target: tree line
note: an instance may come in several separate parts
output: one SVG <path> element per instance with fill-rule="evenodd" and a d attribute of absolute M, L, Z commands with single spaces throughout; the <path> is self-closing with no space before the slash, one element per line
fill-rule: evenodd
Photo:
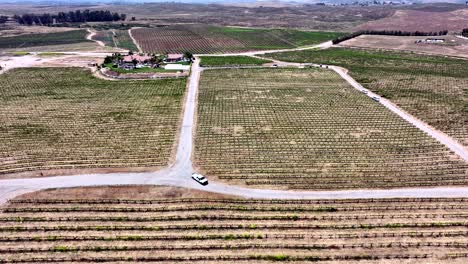
<path fill-rule="evenodd" d="M 416 31 L 412 32 L 408 31 L 386 30 L 381 31 L 373 30 L 365 30 L 367 31 L 362 31 L 354 32 L 354 33 L 339 37 L 333 40 L 333 44 L 337 44 L 344 41 L 357 37 L 361 35 L 382 35 L 403 36 L 441 36 L 446 35 L 448 34 L 448 30 L 446 30 L 431 32 Z"/>
<path fill-rule="evenodd" d="M 60 12 L 57 14 L 51 14 L 47 13 L 41 14 L 31 14 L 15 15 L 13 18 L 19 23 L 25 25 L 50 25 L 54 23 L 66 23 L 89 22 L 106 22 L 124 20 L 126 19 L 126 14 L 112 13 L 110 11 L 98 10 L 94 11 L 86 10 L 82 11 L 77 9 L 76 11 L 64 12 Z"/>
<path fill-rule="evenodd" d="M 0 24 L 3 24 L 7 22 L 8 21 L 8 17 L 6 16 L 0 16 Z"/>
<path fill-rule="evenodd" d="M 468 28 L 466 28 L 462 30 L 462 36 L 467 37 L 468 37 Z"/>

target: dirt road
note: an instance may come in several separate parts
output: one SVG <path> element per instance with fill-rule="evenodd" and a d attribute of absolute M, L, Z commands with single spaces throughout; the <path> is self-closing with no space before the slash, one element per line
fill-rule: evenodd
<path fill-rule="evenodd" d="M 178 144 L 175 162 L 167 168 L 156 172 L 146 173 L 128 173 L 94 174 L 24 179 L 0 180 L 0 204 L 18 195 L 34 191 L 51 188 L 117 185 L 161 185 L 182 187 L 240 196 L 248 198 L 283 199 L 349 199 L 372 198 L 403 198 L 407 197 L 418 198 L 449 197 L 468 197 L 468 187 L 410 188 L 406 188 L 386 190 L 355 190 L 333 191 L 306 191 L 302 192 L 258 189 L 253 189 L 210 182 L 209 186 L 201 186 L 190 178 L 193 171 L 192 163 L 193 133 L 196 105 L 196 97 L 199 87 L 200 75 L 203 69 L 199 65 L 199 57 L 193 62 L 185 104 L 184 112 Z M 444 137 L 420 121 L 410 116 L 387 100 L 379 101 L 389 109 L 449 147 L 466 160 L 466 150 L 460 150 L 451 140 Z M 364 89 L 341 68 L 330 66 L 356 89 Z M 315 64 L 305 64 L 278 62 L 283 66 L 320 66 Z M 258 53 L 251 53 L 251 56 L 275 51 L 265 51 Z M 331 43 L 325 43 L 322 47 L 327 47 Z M 235 54 L 226 54 L 222 56 L 232 56 Z M 309 47 L 304 49 L 317 48 Z M 246 55 L 245 52 L 239 55 Z"/>
<path fill-rule="evenodd" d="M 444 197 L 468 197 L 468 187 L 451 188 L 447 187 L 433 188 L 408 188 L 385 190 L 358 190 L 336 191 L 304 191 L 306 192 L 254 189 L 227 185 L 220 183 L 211 183 L 207 186 L 201 186 L 190 178 L 193 171 L 192 159 L 194 117 L 196 108 L 196 95 L 198 90 L 200 74 L 202 70 L 199 65 L 199 58 L 193 64 L 185 104 L 184 114 L 175 162 L 167 168 L 157 172 L 147 173 L 127 173 L 95 174 L 25 179 L 0 180 L 0 204 L 18 195 L 43 189 L 54 188 L 117 185 L 161 185 L 182 187 L 203 190 L 217 193 L 235 195 L 250 198 L 281 199 L 349 199 L 372 198 L 401 198 L 406 197 L 421 198 Z"/>
<path fill-rule="evenodd" d="M 349 75 L 347 70 L 343 68 L 335 66 L 328 66 L 337 73 L 351 85 L 356 89 L 360 91 L 366 91 L 369 97 L 375 97 L 379 98 L 379 103 L 386 107 L 388 109 L 402 118 L 427 134 L 441 143 L 447 147 L 467 162 L 468 162 L 468 150 L 455 140 L 450 137 L 442 132 L 437 130 L 429 125 L 406 112 L 394 104 L 390 101 L 366 89 Z"/>
<path fill-rule="evenodd" d="M 104 47 L 105 47 L 105 44 L 101 41 L 92 39 L 94 38 L 92 37 L 96 35 L 96 32 L 93 31 L 89 29 L 86 30 L 91 34 L 87 35 L 86 39 L 87 38 L 89 40 L 96 42 L 99 46 Z"/>
<path fill-rule="evenodd" d="M 128 33 L 129 35 L 135 45 L 138 49 L 138 52 L 142 53 L 143 51 L 142 49 L 136 40 L 133 36 L 131 31 L 133 30 L 131 29 L 136 29 L 139 27 L 135 27 L 130 29 L 129 28 Z"/>

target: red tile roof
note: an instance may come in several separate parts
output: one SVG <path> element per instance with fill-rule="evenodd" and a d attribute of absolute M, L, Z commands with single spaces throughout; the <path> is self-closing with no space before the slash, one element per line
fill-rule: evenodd
<path fill-rule="evenodd" d="M 184 55 L 182 54 L 168 54 L 167 57 L 169 59 L 182 59 Z"/>
<path fill-rule="evenodd" d="M 150 60 L 153 57 L 144 55 L 143 56 L 139 55 L 128 55 L 123 57 L 123 61 L 128 62 L 133 62 L 131 61 L 135 60 L 139 62 L 142 62 Z"/>

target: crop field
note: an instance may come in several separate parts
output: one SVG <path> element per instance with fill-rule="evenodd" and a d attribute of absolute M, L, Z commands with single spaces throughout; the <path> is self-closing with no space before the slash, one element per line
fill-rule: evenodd
<path fill-rule="evenodd" d="M 98 31 L 96 35 L 92 39 L 98 40 L 104 42 L 106 46 L 113 47 L 115 47 L 125 49 L 133 51 L 138 51 L 138 49 L 129 35 L 127 30 L 107 30 L 103 31 Z"/>
<path fill-rule="evenodd" d="M 316 44 L 330 40 L 342 35 L 342 33 L 328 32 L 311 32 L 281 29 L 255 29 L 223 27 L 204 25 L 175 25 L 166 27 L 133 29 L 132 34 L 144 52 L 165 53 L 179 53 L 187 51 L 198 54 L 205 53 L 235 52 L 242 51 L 273 49 L 290 48 Z"/>
<path fill-rule="evenodd" d="M 11 37 L 4 37 L 0 38 L 0 49 L 4 49 L 23 48 L 39 46 L 57 45 L 72 44 L 86 42 L 92 42 L 86 39 L 87 31 L 83 30 L 72 30 L 74 31 L 57 32 L 53 33 L 35 34 L 30 34 Z"/>
<path fill-rule="evenodd" d="M 270 60 L 263 59 L 247 56 L 203 56 L 199 58 L 201 59 L 200 64 L 201 66 L 212 67 L 235 66 L 250 66 L 261 65 L 263 64 L 273 62 Z"/>
<path fill-rule="evenodd" d="M 398 52 L 380 52 L 376 51 L 335 48 L 326 50 L 289 52 L 272 54 L 266 56 L 281 60 L 299 62 L 309 62 L 338 65 L 349 69 L 352 76 L 365 87 L 390 100 L 410 113 L 426 122 L 430 125 L 446 133 L 459 141 L 463 146 L 468 146 L 468 113 L 466 109 L 466 101 L 468 97 L 468 64 L 466 60 L 449 58 L 437 56 L 420 55 Z"/>
<path fill-rule="evenodd" d="M 249 69 L 207 70 L 203 72 L 200 85 L 197 130 L 195 140 L 195 164 L 199 171 L 209 177 L 233 183 L 265 188 L 314 189 L 386 188 L 420 186 L 464 185 L 468 183 L 468 164 L 453 154 L 446 148 L 421 131 L 350 86 L 334 72 L 320 69 L 279 69 Z"/>
<path fill-rule="evenodd" d="M 461 264 L 467 261 L 466 249 L 468 245 L 467 216 L 468 200 L 460 198 L 444 199 L 301 200 L 254 200 L 215 196 L 198 192 L 188 195 L 182 190 L 168 191 L 162 187 L 153 187 L 155 193 L 162 192 L 166 194 L 144 199 L 138 198 L 140 189 L 134 189 L 136 196 L 132 196 L 132 187 L 122 188 L 109 188 L 105 191 L 87 188 L 80 191 L 81 195 L 68 195 L 73 189 L 44 192 L 15 199 L 1 209 L 0 218 L 0 263 L 84 262 L 89 263 L 105 262 L 122 263 L 136 262 L 181 263 L 265 263 L 278 262 L 299 263 L 312 262 L 335 263 L 405 263 L 442 263 Z M 125 197 L 107 194 L 111 191 L 127 193 Z M 99 192 L 103 196 L 94 196 Z M 94 195 L 90 198 L 88 192 Z"/>
<path fill-rule="evenodd" d="M 36 176 L 63 169 L 87 169 L 110 168 L 126 170 L 132 168 L 165 166 L 169 161 L 175 142 L 175 136 L 181 114 L 182 101 L 185 90 L 185 79 L 140 81 L 121 81 L 117 83 L 94 78 L 88 70 L 76 68 L 30 68 L 14 70 L 0 76 L 0 177 L 12 177 L 20 173 Z"/>

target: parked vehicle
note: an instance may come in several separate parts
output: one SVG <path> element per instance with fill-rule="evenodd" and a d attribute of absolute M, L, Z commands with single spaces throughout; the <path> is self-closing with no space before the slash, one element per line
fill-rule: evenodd
<path fill-rule="evenodd" d="M 192 179 L 193 179 L 202 185 L 206 186 L 207 184 L 208 186 L 208 180 L 202 175 L 195 173 L 192 174 Z"/>

